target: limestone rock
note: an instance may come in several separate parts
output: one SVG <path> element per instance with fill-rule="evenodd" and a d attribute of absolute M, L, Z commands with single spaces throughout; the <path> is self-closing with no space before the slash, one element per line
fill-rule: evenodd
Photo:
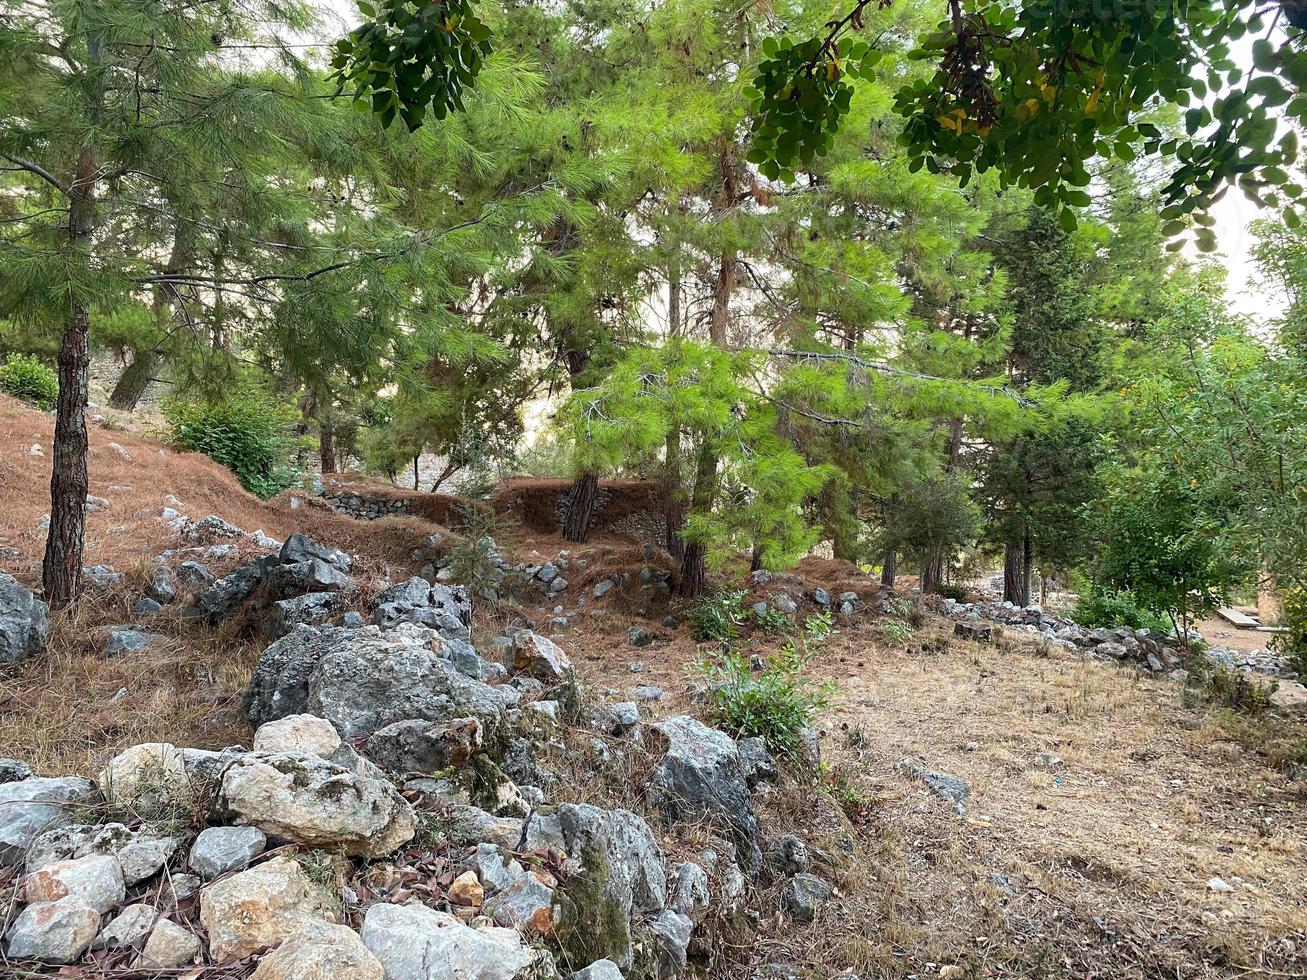
<path fill-rule="evenodd" d="M 557 684 L 575 673 L 571 661 L 557 644 L 545 637 L 530 631 L 521 631 L 514 639 L 513 671 L 538 679 L 546 684 Z"/>
<path fill-rule="evenodd" d="M 48 608 L 46 603 L 36 598 L 35 594 L 6 573 L 0 572 L 0 664 L 13 664 L 37 655 L 43 651 L 48 630 Z"/>
<path fill-rule="evenodd" d="M 446 637 L 465 640 L 470 639 L 471 603 L 466 587 L 439 583 L 433 584 L 419 577 L 413 577 L 386 590 L 379 597 L 373 621 L 383 629 L 390 629 L 402 623 L 411 623 L 433 628 Z"/>
<path fill-rule="evenodd" d="M 189 857 L 189 868 L 204 879 L 212 879 L 231 871 L 244 868 L 265 850 L 266 844 L 266 835 L 256 827 L 209 827 L 200 832 L 193 843 Z"/>
<path fill-rule="evenodd" d="M 451 658 L 459 645 L 430 630 L 406 625 L 384 632 L 374 626 L 360 629 L 300 626 L 264 650 L 241 705 L 254 725 L 297 713 L 308 712 L 328 719 L 347 740 L 404 720 L 448 721 L 474 716 L 485 726 L 496 727 L 518 696 L 513 688 L 485 684 L 461 673 Z"/>
<path fill-rule="evenodd" d="M 570 980 L 623 980 L 623 976 L 617 965 L 608 959 L 599 959 L 582 969 L 571 974 Z"/>
<path fill-rule="evenodd" d="M 345 600 L 339 592 L 312 592 L 274 602 L 261 626 L 265 635 L 273 639 L 278 639 L 288 634 L 298 625 L 325 621 L 343 608 Z"/>
<path fill-rule="evenodd" d="M 810 874 L 797 874 L 787 881 L 781 891 L 781 906 L 796 919 L 802 921 L 811 921 L 815 918 L 818 908 L 832 897 L 833 891 L 827 883 Z"/>
<path fill-rule="evenodd" d="M 97 935 L 100 925 L 100 914 L 90 903 L 76 896 L 70 895 L 51 902 L 39 902 L 27 905 L 18 916 L 8 931 L 6 949 L 9 959 L 35 959 L 50 963 L 63 964 L 73 962 L 85 952 Z"/>
<path fill-rule="evenodd" d="M 556 808 L 543 808 L 533 813 L 524 830 L 522 848 L 529 851 L 556 851 L 578 863 L 580 871 L 564 882 L 564 894 L 586 896 L 574 902 L 573 930 L 587 930 L 611 946 L 596 951 L 626 966 L 632 962 L 631 923 L 634 916 L 649 914 L 665 906 L 667 889 L 663 854 L 646 822 L 632 811 L 605 810 L 586 804 L 564 804 Z"/>
<path fill-rule="evenodd" d="M 758 737 L 741 738 L 737 744 L 741 759 L 741 764 L 746 781 L 751 789 L 763 782 L 774 782 L 778 775 L 777 763 L 763 739 Z"/>
<path fill-rule="evenodd" d="M 693 920 L 708 907 L 711 898 L 708 875 L 702 867 L 692 862 L 682 862 L 670 877 L 668 908 Z"/>
<path fill-rule="evenodd" d="M 67 805 L 93 801 L 96 795 L 95 785 L 88 780 L 76 777 L 34 777 L 0 784 L 0 866 L 22 863 L 27 848 L 40 833 L 68 822 Z"/>
<path fill-rule="evenodd" d="M 349 571 L 353 561 L 347 553 L 320 543 L 300 533 L 292 533 L 280 548 L 279 559 L 282 564 L 293 564 L 317 559 L 332 565 L 344 571 Z"/>
<path fill-rule="evenodd" d="M 930 769 L 921 762 L 905 757 L 898 764 L 901 771 L 916 777 L 925 783 L 935 795 L 948 802 L 959 816 L 965 816 L 967 812 L 966 801 L 970 794 L 970 787 L 965 781 L 954 775 Z"/>
<path fill-rule="evenodd" d="M 658 915 L 651 926 L 655 950 L 655 964 L 658 976 L 662 978 L 671 978 L 680 975 L 686 966 L 687 952 L 694 924 L 688 917 L 670 909 L 666 909 Z"/>
<path fill-rule="evenodd" d="M 477 930 L 465 925 L 454 916 L 417 905 L 377 904 L 368 909 L 362 929 L 362 941 L 382 965 L 387 980 L 511 980 L 529 969 L 535 962 L 535 954 L 523 946 L 517 936 L 504 930 Z"/>
<path fill-rule="evenodd" d="M 106 800 L 137 815 L 150 816 L 189 806 L 196 797 L 196 787 L 186 767 L 183 751 L 170 743 L 144 743 L 132 746 L 115 756 L 99 774 L 98 781 Z"/>
<path fill-rule="evenodd" d="M 485 894 L 492 895 L 504 889 L 526 873 L 519 862 L 510 857 L 506 857 L 501 847 L 491 843 L 483 842 L 476 845 L 475 853 L 467 860 L 471 870 L 476 876 Z"/>
<path fill-rule="evenodd" d="M 193 962 L 201 953 L 201 941 L 192 931 L 168 919 L 160 919 L 152 929 L 143 949 L 132 963 L 132 968 L 139 970 L 171 969 Z"/>
<path fill-rule="evenodd" d="M 93 948 L 101 948 L 116 949 L 124 946 L 137 945 L 143 942 L 159 919 L 159 912 L 148 904 L 134 904 L 123 909 L 98 934 L 92 944 Z"/>
<path fill-rule="evenodd" d="M 308 922 L 332 919 L 328 898 L 305 876 L 298 863 L 286 857 L 277 857 L 262 864 L 207 885 L 200 893 L 200 921 L 209 936 L 210 955 L 216 964 L 265 949 L 285 939 Z"/>
<path fill-rule="evenodd" d="M 250 754 L 235 761 L 223 775 L 218 805 L 235 816 L 240 823 L 254 826 L 270 835 L 359 856 L 379 857 L 392 852 L 415 835 L 414 811 L 389 782 L 354 773 L 321 758 L 303 753 Z"/>
<path fill-rule="evenodd" d="M 356 587 L 352 579 L 333 565 L 316 558 L 299 562 L 276 565 L 269 570 L 267 577 L 271 594 L 280 599 L 291 599 L 313 593 L 351 593 Z"/>
<path fill-rule="evenodd" d="M 20 760 L 7 757 L 0 757 L 0 784 L 15 782 L 32 777 L 33 773 L 30 766 Z"/>
<path fill-rule="evenodd" d="M 653 727 L 666 738 L 668 746 L 665 756 L 652 772 L 649 783 L 650 798 L 671 819 L 692 821 L 708 817 L 728 831 L 735 846 L 741 868 L 755 875 L 761 866 L 761 854 L 757 839 L 757 826 L 739 750 L 731 738 L 686 715 L 665 719 Z"/>
<path fill-rule="evenodd" d="M 254 734 L 253 751 L 266 753 L 295 752 L 328 758 L 341 746 L 341 738 L 331 723 L 322 718 L 307 714 L 293 714 L 262 724 Z"/>
<path fill-rule="evenodd" d="M 125 886 L 121 867 L 115 857 L 97 854 L 59 862 L 29 874 L 23 881 L 23 897 L 28 903 L 54 902 L 67 896 L 79 897 L 101 914 L 125 899 Z"/>
<path fill-rule="evenodd" d="M 174 838 L 151 833 L 148 829 L 133 831 L 118 822 L 100 828 L 75 849 L 72 856 L 78 858 L 93 854 L 113 855 L 121 867 L 124 883 L 129 887 L 147 879 L 158 873 L 176 851 L 179 842 Z"/>
<path fill-rule="evenodd" d="M 299 927 L 274 950 L 260 960 L 250 980 L 384 980 L 385 973 L 381 965 L 354 931 L 346 926 L 311 921 Z"/>
<path fill-rule="evenodd" d="M 486 903 L 484 911 L 499 926 L 513 929 L 521 933 L 540 935 L 552 932 L 556 923 L 556 913 L 554 907 L 554 889 L 539 879 L 535 874 L 528 872 L 515 880 Z"/>
<path fill-rule="evenodd" d="M 462 769 L 482 747 L 482 729 L 476 718 L 460 718 L 445 722 L 432 722 L 419 719 L 409 719 L 393 723 L 378 730 L 369 738 L 364 748 L 366 755 L 384 770 L 405 773 L 411 772 L 432 773 L 451 768 Z"/>
<path fill-rule="evenodd" d="M 196 596 L 195 602 L 202 615 L 211 625 L 215 625 L 234 614 L 264 581 L 276 561 L 272 557 L 264 556 L 239 565 L 228 574 L 201 587 Z"/>

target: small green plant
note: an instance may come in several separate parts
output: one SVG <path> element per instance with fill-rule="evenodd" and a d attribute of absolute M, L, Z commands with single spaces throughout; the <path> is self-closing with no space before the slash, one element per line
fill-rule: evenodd
<path fill-rule="evenodd" d="M 1237 712 L 1257 717 L 1263 714 L 1271 707 L 1271 696 L 1277 688 L 1275 683 L 1264 685 L 1250 678 L 1243 672 L 1214 665 L 1200 684 L 1206 702 Z"/>
<path fill-rule="evenodd" d="M 757 674 L 752 670 L 749 656 L 739 650 L 728 650 L 715 660 L 700 662 L 699 669 L 708 683 L 708 709 L 714 723 L 738 737 L 761 737 L 772 752 L 794 761 L 802 758 L 803 732 L 810 727 L 813 715 L 827 705 L 835 687 L 830 681 L 819 685 L 804 674 L 808 657 L 802 648 L 791 641 L 765 661 Z"/>
<path fill-rule="evenodd" d="M 1086 628 L 1127 626 L 1136 629 L 1145 628 L 1168 635 L 1173 628 L 1167 618 L 1142 607 L 1134 595 L 1126 590 L 1115 591 L 1093 585 L 1080 599 L 1070 617 L 1078 624 Z"/>
<path fill-rule="evenodd" d="M 256 388 L 239 388 L 218 402 L 173 401 L 165 409 L 165 417 L 170 425 L 173 442 L 181 449 L 203 453 L 231 470 L 247 490 L 263 499 L 270 498 L 295 483 L 299 473 L 294 461 L 298 443 L 290 430 L 295 418 L 293 408 L 274 401 Z"/>
<path fill-rule="evenodd" d="M 787 631 L 792 625 L 790 619 L 777 609 L 768 607 L 761 610 L 753 609 L 751 613 L 754 624 L 764 632 L 770 634 Z"/>
<path fill-rule="evenodd" d="M 969 590 L 963 586 L 955 584 L 941 584 L 936 587 L 937 594 L 945 598 L 951 599 L 957 602 L 966 602 L 969 594 Z"/>
<path fill-rule="evenodd" d="M 738 636 L 739 626 L 744 620 L 745 613 L 742 605 L 745 592 L 719 587 L 711 593 L 700 598 L 691 606 L 687 615 L 695 641 L 714 641 L 728 642 Z"/>
<path fill-rule="evenodd" d="M 461 536 L 454 539 L 447 552 L 448 566 L 456 582 L 466 585 L 474 594 L 484 595 L 493 587 L 498 570 L 497 551 L 490 533 L 494 528 L 494 516 L 482 508 L 470 505 L 459 506 L 458 524 Z"/>
<path fill-rule="evenodd" d="M 905 644 L 914 632 L 911 626 L 902 620 L 894 619 L 887 619 L 880 624 L 880 628 L 885 641 L 895 645 Z"/>
<path fill-rule="evenodd" d="M 56 405 L 58 394 L 58 384 L 56 372 L 33 355 L 10 354 L 0 368 L 0 390 L 44 410 L 52 410 Z"/>
<path fill-rule="evenodd" d="M 833 614 L 829 611 L 825 611 L 806 617 L 804 627 L 804 644 L 809 647 L 824 645 L 835 632 L 833 625 Z"/>

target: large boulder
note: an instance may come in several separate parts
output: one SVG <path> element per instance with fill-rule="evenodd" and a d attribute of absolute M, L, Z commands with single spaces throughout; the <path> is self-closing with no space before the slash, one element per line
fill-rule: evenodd
<path fill-rule="evenodd" d="M 647 823 L 635 813 L 624 810 L 604 810 L 588 804 L 564 804 L 558 807 L 536 809 L 524 828 L 522 851 L 554 851 L 574 861 L 579 870 L 563 884 L 565 899 L 560 936 L 575 957 L 583 961 L 607 957 L 626 967 L 633 961 L 632 918 L 656 912 L 666 904 L 667 890 L 664 856 Z"/>
<path fill-rule="evenodd" d="M 276 565 L 268 573 L 269 587 L 273 597 L 285 599 L 312 593 L 348 593 L 355 589 L 355 583 L 335 566 L 315 557 L 305 561 Z"/>
<path fill-rule="evenodd" d="M 12 664 L 37 655 L 43 650 L 48 629 L 48 609 L 46 603 L 36 598 L 34 593 L 20 584 L 10 575 L 0 572 L 0 664 Z"/>
<path fill-rule="evenodd" d="M 330 720 L 346 740 L 370 734 L 389 724 L 410 719 L 445 721 L 475 716 L 490 733 L 501 725 L 507 708 L 516 703 L 519 694 L 508 686 L 491 686 L 460 670 L 460 665 L 476 669 L 458 657 L 464 645 L 425 628 L 405 624 L 385 632 L 374 626 L 359 629 L 301 626 L 264 650 L 241 705 L 255 726 L 295 713 L 311 713 Z"/>
<path fill-rule="evenodd" d="M 330 898 L 305 875 L 297 862 L 287 857 L 278 857 L 210 884 L 200 892 L 200 921 L 209 937 L 210 957 L 218 964 L 258 952 L 280 942 L 313 921 L 330 921 L 332 917 Z"/>
<path fill-rule="evenodd" d="M 302 925 L 274 950 L 260 960 L 250 980 L 383 980 L 385 973 L 380 963 L 354 931 L 346 926 L 313 921 Z"/>
<path fill-rule="evenodd" d="M 441 583 L 431 583 L 419 577 L 413 577 L 384 591 L 378 598 L 373 620 L 381 628 L 388 629 L 404 622 L 427 626 L 450 638 L 469 640 L 472 615 L 470 598 L 465 586 L 452 586 Z"/>
<path fill-rule="evenodd" d="M 249 754 L 237 759 L 223 775 L 218 802 L 219 809 L 231 815 L 237 823 L 256 827 L 268 835 L 358 856 L 379 857 L 390 853 L 414 837 L 416 825 L 413 809 L 388 781 L 353 772 L 308 753 Z"/>
<path fill-rule="evenodd" d="M 762 857 L 757 838 L 757 825 L 741 755 L 734 739 L 687 716 L 676 716 L 652 726 L 667 740 L 667 751 L 651 774 L 648 786 L 651 801 L 670 819 L 693 821 L 707 818 L 726 830 L 735 846 L 740 866 L 750 874 L 756 874 L 761 866 Z"/>
<path fill-rule="evenodd" d="M 97 777 L 100 788 L 109 803 L 136 816 L 163 816 L 187 809 L 197 800 L 205 798 L 213 784 L 213 778 L 204 774 L 210 753 L 179 748 L 169 743 L 144 743 L 127 748 L 111 759 Z"/>
<path fill-rule="evenodd" d="M 279 600 L 273 603 L 261 627 L 265 635 L 273 639 L 278 639 L 288 634 L 298 625 L 321 622 L 330 618 L 344 607 L 344 599 L 340 592 L 313 592 L 291 598 Z"/>
<path fill-rule="evenodd" d="M 97 796 L 95 783 L 78 777 L 34 777 L 0 784 L 0 866 L 20 864 L 28 847 L 42 833 L 69 822 L 69 806 L 92 802 Z"/>
<path fill-rule="evenodd" d="M 382 965 L 387 980 L 509 980 L 529 972 L 536 960 L 536 954 L 522 944 L 520 937 L 510 929 L 495 928 L 473 929 L 452 915 L 419 905 L 376 904 L 368 910 L 361 932 L 362 941 Z"/>

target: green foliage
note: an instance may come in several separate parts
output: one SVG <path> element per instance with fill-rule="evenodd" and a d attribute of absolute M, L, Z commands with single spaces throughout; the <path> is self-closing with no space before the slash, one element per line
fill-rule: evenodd
<path fill-rule="evenodd" d="M 1032 189 L 1036 205 L 1055 211 L 1067 230 L 1076 227 L 1076 210 L 1090 205 L 1091 164 L 1100 160 L 1132 162 L 1141 154 L 1159 155 L 1178 162 L 1162 192 L 1171 235 L 1185 228 L 1184 216 L 1206 210 L 1233 180 L 1251 197 L 1274 202 L 1301 198 L 1301 185 L 1289 174 L 1298 154 L 1297 134 L 1276 125 L 1280 110 L 1298 119 L 1307 114 L 1307 101 L 1295 94 L 1307 77 L 1307 53 L 1294 41 L 1273 40 L 1275 26 L 1251 0 L 1227 4 L 1058 6 L 1038 0 L 1016 4 L 989 1 L 949 7 L 949 17 L 921 35 L 909 58 L 933 66 L 933 71 L 906 73 L 895 96 L 895 108 L 906 121 L 900 139 L 916 169 L 953 173 L 965 187 L 976 175 L 997 172 L 1001 185 Z M 865 62 L 840 34 L 849 24 L 860 27 L 870 0 L 850 0 L 845 17 L 828 25 L 828 33 L 776 43 L 755 69 L 760 164 L 783 173 L 800 145 L 809 154 L 822 152 L 850 109 L 848 86 L 840 80 L 837 53 L 844 52 L 859 69 Z M 1260 33 L 1252 45 L 1253 67 L 1247 72 L 1231 57 L 1231 42 Z M 1205 252 L 1217 246 L 1211 218 L 1199 213 L 1197 242 Z M 1159 125 L 1159 103 L 1183 115 L 1183 127 Z"/>
<path fill-rule="evenodd" d="M 766 634 L 786 632 L 792 624 L 789 618 L 783 613 L 769 606 L 761 610 L 751 609 L 750 614 L 754 624 Z"/>
<path fill-rule="evenodd" d="M 1143 607 L 1131 592 L 1123 590 L 1114 590 L 1096 585 L 1091 585 L 1090 589 L 1080 597 L 1070 616 L 1076 623 L 1087 628 L 1127 626 L 1136 629 L 1144 628 L 1164 634 L 1171 633 L 1171 622 L 1156 612 Z"/>
<path fill-rule="evenodd" d="M 1279 624 L 1285 631 L 1274 635 L 1271 645 L 1287 657 L 1301 676 L 1307 677 L 1307 589 L 1295 586 L 1284 589 L 1280 597 L 1281 603 L 1281 611 Z"/>
<path fill-rule="evenodd" d="M 498 571 L 497 554 L 491 533 L 495 528 L 494 514 L 481 506 L 466 505 L 459 509 L 459 536 L 452 541 L 446 553 L 449 568 L 455 582 L 466 585 L 475 595 L 486 595 L 494 588 Z"/>
<path fill-rule="evenodd" d="M 1096 580 L 1112 588 L 1128 590 L 1143 609 L 1172 617 L 1182 637 L 1196 618 L 1226 600 L 1229 587 L 1244 573 L 1219 546 L 1217 532 L 1218 516 L 1198 486 L 1177 484 L 1176 474 L 1164 473 L 1117 474 L 1102 500 L 1096 504 L 1096 525 L 1100 539 L 1105 543 L 1096 563 Z"/>
<path fill-rule="evenodd" d="M 56 372 L 33 355 L 10 354 L 0 368 L 0 391 L 45 410 L 52 410 L 55 406 L 58 394 L 58 384 Z"/>
<path fill-rule="evenodd" d="M 220 401 L 188 401 L 180 398 L 168 404 L 164 411 L 174 444 L 181 449 L 203 453 L 233 471 L 245 489 L 266 500 L 293 484 L 300 474 L 293 458 L 297 445 L 291 429 L 297 417 L 293 409 L 276 401 L 256 388 L 248 386 L 234 391 Z"/>
<path fill-rule="evenodd" d="M 879 623 L 882 635 L 886 641 L 894 645 L 904 645 L 913 633 L 913 628 L 907 623 L 898 619 L 887 619 Z"/>
<path fill-rule="evenodd" d="M 753 147 L 748 157 L 767 178 L 793 181 L 795 168 L 829 152 L 834 144 L 834 133 L 841 119 L 849 113 L 855 90 L 850 81 L 871 74 L 883 54 L 863 41 L 837 36 L 838 28 L 825 38 L 814 37 L 798 41 L 787 38 L 767 38 L 762 43 L 762 57 L 756 64 L 751 102 Z"/>
<path fill-rule="evenodd" d="M 744 621 L 746 615 L 743 607 L 744 591 L 721 587 L 699 598 L 692 603 L 687 612 L 693 638 L 697 641 L 713 641 L 728 642 L 738 636 L 740 624 Z"/>
<path fill-rule="evenodd" d="M 351 88 L 358 108 L 378 114 L 383 126 L 389 127 L 397 115 L 411 131 L 421 126 L 429 108 L 439 121 L 453 111 L 465 111 L 464 96 L 478 76 L 491 48 L 491 32 L 468 0 L 444 0 L 440 3 L 425 3 L 414 0 L 357 0 L 356 5 L 366 20 L 335 44 L 331 64 L 339 92 Z"/>
<path fill-rule="evenodd" d="M 708 711 L 714 723 L 737 737 L 761 737 L 774 754 L 796 761 L 802 757 L 803 731 L 811 726 L 814 714 L 827 706 L 834 689 L 833 681 L 818 685 L 803 673 L 812 655 L 806 642 L 802 648 L 791 642 L 767 660 L 756 674 L 751 668 L 749 655 L 737 650 L 728 650 L 715 660 L 701 662 L 698 668 L 708 684 Z"/>

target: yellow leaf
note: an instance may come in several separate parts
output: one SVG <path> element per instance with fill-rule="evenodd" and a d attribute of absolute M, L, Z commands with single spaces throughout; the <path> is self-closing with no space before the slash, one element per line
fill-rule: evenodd
<path fill-rule="evenodd" d="M 1100 90 L 1096 89 L 1089 97 L 1086 103 L 1085 110 L 1086 114 L 1093 114 L 1096 110 L 1099 102 L 1100 94 Z"/>

